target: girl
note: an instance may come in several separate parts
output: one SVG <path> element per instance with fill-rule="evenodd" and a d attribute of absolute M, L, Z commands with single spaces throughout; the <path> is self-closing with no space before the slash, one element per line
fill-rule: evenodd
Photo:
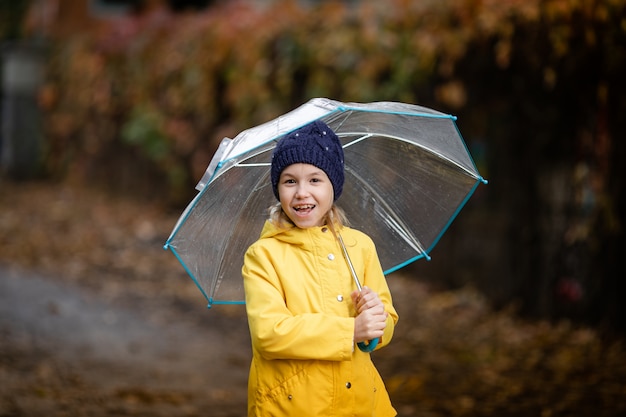
<path fill-rule="evenodd" d="M 366 235 L 347 226 L 343 212 L 334 204 L 342 192 L 344 180 L 343 150 L 336 134 L 324 122 L 316 121 L 286 135 L 277 145 L 272 156 L 271 177 L 273 192 L 280 203 L 272 208 L 259 239 L 247 251 L 242 269 L 253 354 L 248 386 L 248 416 L 395 416 L 387 391 L 367 352 L 355 347 L 357 343 L 378 339 L 378 349 L 390 342 L 398 316 L 392 305 L 392 299 L 372 240 Z M 357 291 L 338 239 L 339 235 L 343 238 L 355 270 L 363 285 L 361 292 Z"/>

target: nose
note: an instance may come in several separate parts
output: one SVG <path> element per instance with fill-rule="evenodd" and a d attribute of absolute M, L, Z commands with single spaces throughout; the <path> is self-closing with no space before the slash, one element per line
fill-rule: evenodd
<path fill-rule="evenodd" d="M 307 197 L 309 194 L 309 192 L 308 187 L 306 183 L 299 183 L 297 186 L 296 193 L 296 197 L 299 198 Z"/>

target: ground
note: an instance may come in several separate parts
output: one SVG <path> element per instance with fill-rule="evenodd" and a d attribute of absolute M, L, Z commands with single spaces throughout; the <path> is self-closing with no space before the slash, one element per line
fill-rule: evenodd
<path fill-rule="evenodd" d="M 207 309 L 203 297 L 171 254 L 161 248 L 181 211 L 155 202 L 120 196 L 83 186 L 42 182 L 15 183 L 4 180 L 0 187 L 0 416 L 245 416 L 246 381 L 250 355 L 247 324 L 241 307 Z M 626 347 L 622 338 L 607 338 L 596 330 L 567 323 L 528 322 L 516 317 L 514 309 L 493 311 L 481 294 L 469 287 L 451 291 L 433 288 L 410 271 L 393 274 L 388 278 L 401 319 L 391 345 L 373 355 L 400 416 L 616 416 L 626 414 Z"/>

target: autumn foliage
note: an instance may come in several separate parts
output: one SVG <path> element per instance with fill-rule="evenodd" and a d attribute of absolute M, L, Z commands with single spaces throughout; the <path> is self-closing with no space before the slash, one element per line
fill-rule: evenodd
<path fill-rule="evenodd" d="M 458 62 L 473 60 L 473 66 L 494 71 L 509 69 L 520 50 L 527 55 L 529 76 L 540 76 L 548 89 L 561 81 L 558 64 L 569 58 L 577 36 L 584 36 L 584 48 L 615 41 L 613 30 L 623 37 L 623 27 L 610 27 L 624 17 L 622 2 L 510 0 L 506 1 L 395 1 L 321 2 L 320 6 L 305 8 L 294 1 L 275 1 L 261 7 L 252 2 L 230 1 L 198 13 L 175 16 L 165 12 L 112 22 L 107 30 L 59 39 L 54 46 L 47 84 L 41 93 L 49 144 L 47 166 L 54 175 L 98 175 L 113 162 L 132 166 L 121 170 L 147 169 L 166 181 L 165 187 L 186 187 L 198 178 L 222 136 L 233 136 L 241 130 L 274 117 L 315 96 L 358 102 L 389 100 L 413 102 L 459 112 L 472 101 L 472 92 L 487 87 L 490 79 L 483 77 L 469 79 L 459 72 Z M 538 31 L 532 45 L 518 37 L 519 32 Z M 623 69 L 625 57 L 617 56 L 614 65 Z M 119 157 L 124 153 L 133 153 L 133 158 Z"/>
<path fill-rule="evenodd" d="M 626 326 L 620 294 L 626 295 L 622 278 L 626 271 L 623 254 L 626 205 L 623 181 L 626 176 L 626 146 L 619 139 L 626 110 L 626 4 L 620 0 L 401 0 L 346 2 L 328 1 L 305 7 L 302 2 L 285 0 L 269 2 L 226 1 L 200 12 L 174 15 L 165 10 L 113 21 L 104 29 L 55 39 L 45 85 L 39 97 L 45 116 L 47 172 L 58 178 L 101 183 L 138 195 L 149 194 L 181 205 L 187 202 L 220 140 L 277 116 L 316 96 L 350 102 L 401 101 L 428 106 L 457 115 L 460 128 L 483 176 L 493 181 L 473 199 L 483 205 L 482 214 L 470 214 L 462 236 L 446 254 L 456 260 L 436 272 L 456 287 L 470 281 L 483 288 L 498 305 L 520 296 L 525 311 L 543 316 L 565 314 L 601 322 L 608 316 Z"/>

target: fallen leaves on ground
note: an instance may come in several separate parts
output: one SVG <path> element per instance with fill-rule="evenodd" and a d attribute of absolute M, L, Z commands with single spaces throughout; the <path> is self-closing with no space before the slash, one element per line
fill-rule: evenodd
<path fill-rule="evenodd" d="M 435 291 L 419 279 L 397 272 L 388 278 L 401 319 L 392 344 L 373 355 L 400 416 L 616 416 L 626 414 L 626 347 L 621 339 L 605 338 L 594 329 L 577 326 L 567 322 L 528 321 L 517 318 L 513 310 L 493 311 L 480 293 L 471 288 L 449 291 Z M 158 204 L 78 186 L 37 182 L 19 183 L 0 182 L 0 263 L 17 266 L 72 283 L 126 305 L 149 305 L 173 316 L 186 314 L 186 305 L 197 304 L 201 296 L 172 255 L 161 249 L 180 212 Z M 85 386 L 83 381 L 64 375 L 71 390 L 55 390 L 46 375 L 52 372 L 42 361 L 37 372 L 41 397 L 53 396 L 67 415 L 80 415 L 80 405 L 67 399 Z M 155 401 L 155 394 L 139 385 L 105 401 L 108 410 L 119 415 L 139 415 L 140 404 Z M 195 415 L 192 399 L 161 393 L 172 415 Z M 8 363 L 6 347 L 0 354 L 0 369 L 26 368 L 40 356 L 23 354 L 17 362 Z M 19 347 L 12 347 L 11 357 L 18 357 Z M 20 392 L 12 392 L 14 406 Z"/>

